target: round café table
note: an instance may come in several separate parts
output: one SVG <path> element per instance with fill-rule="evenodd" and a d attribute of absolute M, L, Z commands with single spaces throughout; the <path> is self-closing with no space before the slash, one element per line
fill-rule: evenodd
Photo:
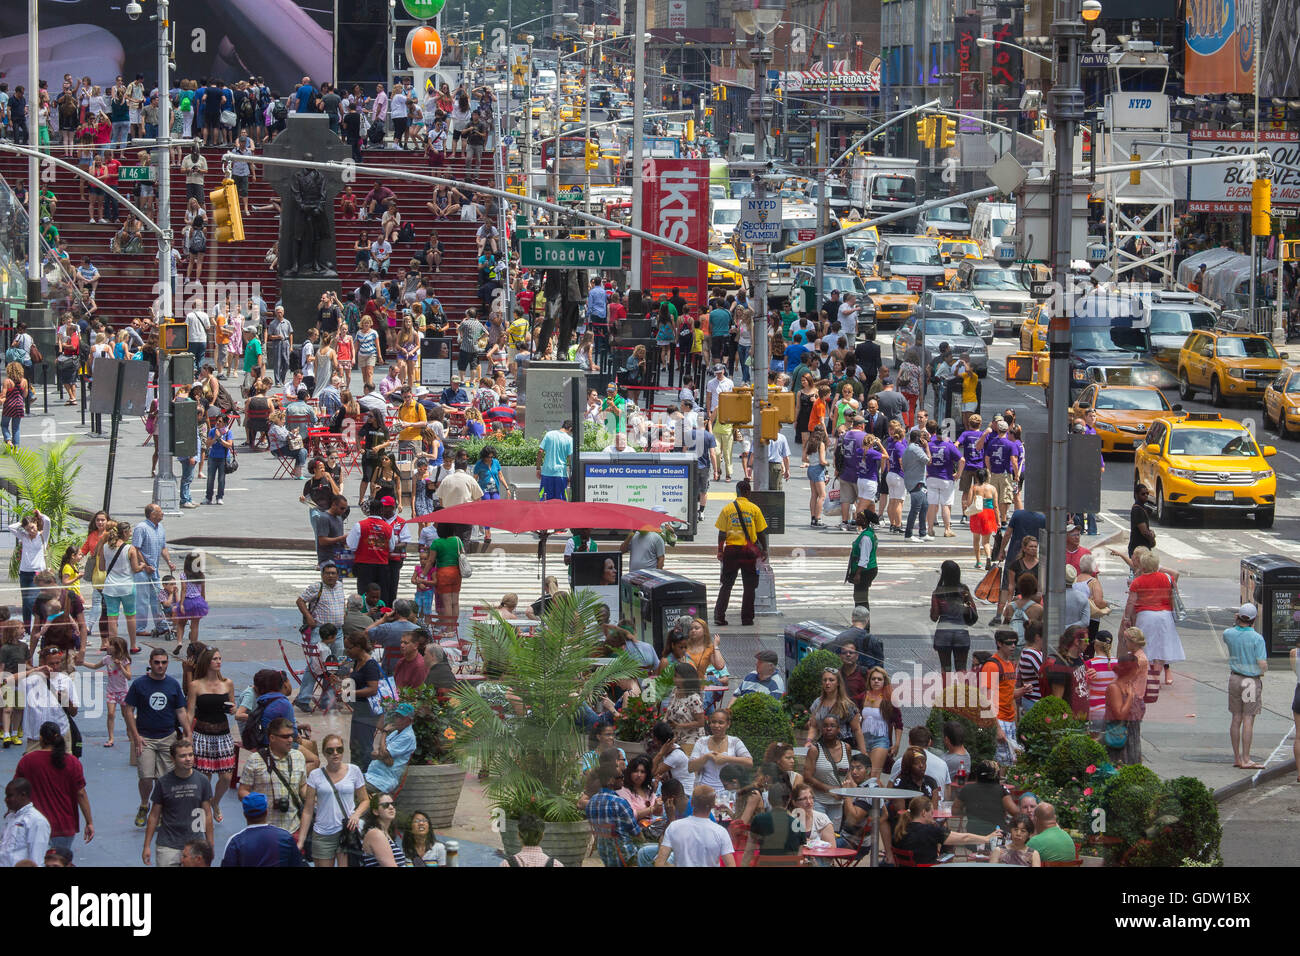
<path fill-rule="evenodd" d="M 868 799 L 872 801 L 872 846 L 869 865 L 873 867 L 877 865 L 880 825 L 880 810 L 885 800 L 898 799 L 908 800 L 925 794 L 912 790 L 878 787 L 853 787 L 833 789 L 829 791 L 835 795 L 854 798 Z"/>
<path fill-rule="evenodd" d="M 841 848 L 836 846 L 820 847 L 810 847 L 806 845 L 800 848 L 800 856 L 807 858 L 825 859 L 830 861 L 833 866 L 844 867 L 852 866 L 858 855 L 858 850 L 851 848 Z"/>

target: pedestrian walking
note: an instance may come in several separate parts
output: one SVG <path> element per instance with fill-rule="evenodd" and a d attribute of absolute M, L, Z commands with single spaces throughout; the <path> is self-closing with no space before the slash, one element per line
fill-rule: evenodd
<path fill-rule="evenodd" d="M 768 548 L 767 524 L 761 510 L 748 498 L 751 488 L 749 481 L 740 481 L 736 488 L 736 497 L 730 506 L 724 507 L 715 523 L 718 533 L 718 557 L 721 562 L 721 577 L 713 615 L 715 625 L 727 626 L 725 616 L 737 574 L 742 578 L 742 599 L 741 620 L 743 626 L 752 626 L 754 616 L 754 603 L 758 582 L 757 560 L 767 558 Z"/>
<path fill-rule="evenodd" d="M 31 783 L 24 778 L 16 776 L 5 786 L 5 803 L 7 810 L 4 819 L 4 829 L 0 839 L 0 868 L 11 868 L 26 860 L 37 866 L 43 861 L 50 844 L 51 827 L 49 822 L 33 804 Z"/>
<path fill-rule="evenodd" d="M 932 645 L 939 658 L 941 669 L 945 672 L 965 670 L 970 647 L 969 627 L 978 621 L 978 612 L 969 588 L 960 581 L 960 567 L 955 561 L 946 560 L 941 564 L 938 583 L 931 596 L 930 619 L 937 624 Z"/>
<path fill-rule="evenodd" d="M 1263 674 L 1268 670 L 1267 647 L 1264 638 L 1254 627 L 1257 616 L 1257 607 L 1251 603 L 1245 603 L 1237 610 L 1233 626 L 1226 629 L 1222 636 L 1229 653 L 1228 709 L 1231 715 L 1230 735 L 1235 767 L 1243 769 L 1263 769 L 1264 765 L 1255 762 L 1251 756 L 1254 722 L 1262 708 Z"/>
<path fill-rule="evenodd" d="M 22 601 L 23 622 L 24 628 L 30 630 L 33 609 L 39 590 L 34 587 L 36 575 L 47 568 L 45 550 L 49 543 L 51 528 L 48 519 L 34 508 L 32 512 L 23 516 L 19 521 L 8 526 L 8 530 L 13 534 L 19 551 L 19 579 Z"/>
<path fill-rule="evenodd" d="M 350 854 L 361 849 L 361 822 L 370 809 L 370 800 L 362 771 L 356 764 L 343 762 L 344 742 L 340 735 L 330 733 L 321 741 L 325 763 L 308 774 L 303 792 L 304 804 L 298 846 L 303 850 L 310 834 L 312 863 L 318 867 L 348 867 Z"/>
<path fill-rule="evenodd" d="M 147 672 L 132 682 L 123 703 L 123 712 L 136 763 L 140 804 L 135 820 L 136 827 L 146 826 L 154 782 L 172 769 L 171 744 L 179 738 L 188 738 L 192 730 L 180 683 L 167 674 L 169 655 L 165 649 L 154 649 L 150 654 Z"/>
<path fill-rule="evenodd" d="M 860 531 L 851 548 L 849 562 L 845 580 L 853 585 L 854 605 L 869 609 L 869 593 L 871 585 L 878 573 L 877 558 L 878 541 L 875 528 L 880 518 L 874 510 L 865 510 L 858 513 L 855 522 Z"/>
<path fill-rule="evenodd" d="M 251 792 L 241 798 L 246 824 L 246 828 L 230 838 L 223 853 L 221 867 L 306 867 L 307 863 L 300 851 L 293 834 L 281 827 L 267 822 L 269 803 L 267 796 L 260 792 Z"/>
<path fill-rule="evenodd" d="M 187 740 L 175 740 L 170 747 L 173 768 L 154 782 L 141 859 L 147 867 L 153 861 L 157 867 L 182 867 L 185 848 L 200 834 L 203 843 L 210 848 L 213 840 L 213 817 L 211 784 L 206 775 L 195 772 L 195 747 Z M 156 851 L 150 849 L 156 835 Z"/>
<path fill-rule="evenodd" d="M 26 779 L 31 787 L 33 805 L 48 822 L 50 829 L 50 846 L 70 851 L 74 838 L 82 830 L 79 817 L 85 817 L 84 840 L 87 844 L 93 839 L 95 830 L 92 819 L 91 806 L 86 791 L 86 781 L 81 761 L 69 753 L 66 739 L 58 724 L 46 721 L 39 727 L 39 748 L 24 755 L 17 764 L 14 777 Z"/>
<path fill-rule="evenodd" d="M 907 541 L 918 542 L 928 541 L 926 523 L 927 497 L 926 472 L 931 460 L 922 429 L 913 428 L 910 433 L 907 447 L 902 455 L 902 465 L 903 483 L 909 497 L 909 509 L 904 533 Z M 914 525 L 917 529 L 917 535 L 913 536 Z"/>
<path fill-rule="evenodd" d="M 188 688 L 186 709 L 193 727 L 194 767 L 204 775 L 217 775 L 217 781 L 211 807 L 217 823 L 222 822 L 221 799 L 230 788 L 236 764 L 236 755 L 228 721 L 235 710 L 234 683 L 221 673 L 222 655 L 216 647 L 208 647 L 199 656 L 193 668 L 193 676 Z"/>
<path fill-rule="evenodd" d="M 1126 624 L 1131 623 L 1142 631 L 1148 641 L 1146 651 L 1152 668 L 1158 671 L 1163 668 L 1165 685 L 1172 685 L 1173 679 L 1169 664 L 1186 658 L 1177 630 L 1173 609 L 1179 573 L 1161 570 L 1159 556 L 1153 551 L 1146 551 L 1138 560 L 1139 574 L 1130 582 L 1128 602 L 1123 619 Z"/>
<path fill-rule="evenodd" d="M 161 584 L 158 568 L 163 560 L 174 574 L 176 570 L 167 547 L 162 508 L 157 503 L 151 503 L 144 510 L 145 521 L 135 526 L 131 533 L 131 542 L 144 562 L 144 567 L 135 574 L 137 612 L 148 611 L 148 619 L 145 630 L 139 633 L 156 636 L 169 633 L 170 629 L 162 613 L 159 599 Z"/>

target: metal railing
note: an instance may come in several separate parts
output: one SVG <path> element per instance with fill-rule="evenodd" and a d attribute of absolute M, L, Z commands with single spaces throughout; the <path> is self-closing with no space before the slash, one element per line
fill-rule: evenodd
<path fill-rule="evenodd" d="M 1270 334 L 1273 330 L 1276 313 L 1276 304 L 1270 305 L 1257 305 L 1252 312 L 1249 308 L 1225 309 L 1220 315 L 1217 325 L 1221 328 L 1232 331 L 1262 334 Z"/>

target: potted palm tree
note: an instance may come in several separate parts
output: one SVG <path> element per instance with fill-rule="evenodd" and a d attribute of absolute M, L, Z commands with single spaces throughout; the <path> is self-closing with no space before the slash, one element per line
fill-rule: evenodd
<path fill-rule="evenodd" d="M 485 773 L 485 793 L 490 804 L 500 813 L 502 843 L 508 855 L 520 851 L 516 825 L 520 815 L 529 811 L 547 824 L 542 849 L 568 867 L 580 865 L 590 841 L 590 828 L 577 804 L 582 788 L 581 759 L 587 748 L 582 730 L 585 712 L 594 706 L 610 682 L 639 674 L 640 664 L 624 653 L 604 663 L 595 662 L 604 637 L 597 612 L 601 601 L 590 591 L 581 591 L 553 599 L 534 632 L 525 639 L 498 615 L 475 625 L 475 638 L 489 667 L 490 679 L 477 686 L 462 686 L 453 694 L 462 719 L 453 744 L 457 757 Z"/>
<path fill-rule="evenodd" d="M 80 453 L 71 450 L 77 436 L 69 436 L 62 440 L 32 448 L 23 447 L 7 448 L 0 456 L 0 481 L 5 486 L 0 495 L 16 517 L 37 508 L 50 522 L 51 530 L 47 551 L 57 559 L 69 544 L 77 543 L 85 536 L 72 528 L 73 490 L 81 472 Z M 18 579 L 19 552 L 15 548 L 10 561 L 9 575 L 11 579 Z"/>
<path fill-rule="evenodd" d="M 416 748 L 409 762 L 402 785 L 395 798 L 399 813 L 408 815 L 417 811 L 425 813 L 435 831 L 451 826 L 465 780 L 465 768 L 456 762 L 453 743 L 463 724 L 456 705 L 440 702 L 436 687 L 424 686 L 402 689 L 398 698 L 415 706 L 413 727 L 416 737 Z"/>

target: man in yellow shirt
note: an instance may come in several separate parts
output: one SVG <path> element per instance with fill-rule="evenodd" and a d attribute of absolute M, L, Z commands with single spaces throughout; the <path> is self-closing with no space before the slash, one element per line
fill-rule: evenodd
<path fill-rule="evenodd" d="M 751 490 L 750 482 L 742 480 L 736 486 L 736 500 L 723 508 L 715 524 L 718 531 L 718 556 L 721 563 L 721 577 L 713 615 L 715 625 L 726 626 L 725 614 L 728 608 L 731 591 L 739 572 L 743 590 L 741 616 L 742 626 L 753 625 L 755 595 L 758 583 L 757 560 L 759 556 L 766 557 L 768 552 L 767 524 L 760 508 L 747 498 Z"/>
<path fill-rule="evenodd" d="M 410 385 L 402 389 L 402 402 L 398 412 L 398 420 L 408 424 L 400 431 L 398 448 L 399 452 L 417 452 L 421 450 L 423 436 L 427 426 L 427 414 L 423 406 L 416 400 Z"/>

